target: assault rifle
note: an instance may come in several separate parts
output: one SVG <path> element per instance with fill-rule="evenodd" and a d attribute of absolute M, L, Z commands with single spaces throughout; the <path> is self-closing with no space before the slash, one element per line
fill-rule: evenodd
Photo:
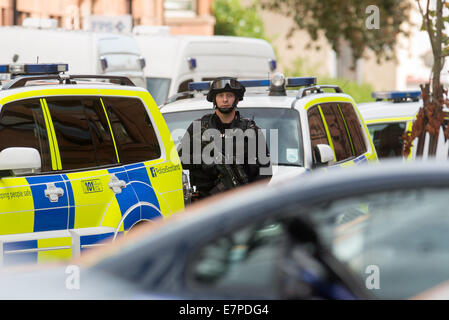
<path fill-rule="evenodd" d="M 235 188 L 239 186 L 247 184 L 249 182 L 248 177 L 243 169 L 243 167 L 241 164 L 237 164 L 234 156 L 231 163 L 226 163 L 231 161 L 225 161 L 225 157 L 222 153 L 218 153 L 215 159 L 214 165 L 219 173 L 216 185 L 211 191 L 212 194 Z"/>

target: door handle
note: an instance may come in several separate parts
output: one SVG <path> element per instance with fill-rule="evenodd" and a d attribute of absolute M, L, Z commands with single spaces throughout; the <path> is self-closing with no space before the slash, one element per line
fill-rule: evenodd
<path fill-rule="evenodd" d="M 122 189 L 126 187 L 126 182 L 123 180 L 119 180 L 113 173 L 111 176 L 111 180 L 108 185 L 110 189 L 112 189 L 113 192 L 117 194 L 121 193 Z"/>
<path fill-rule="evenodd" d="M 44 190 L 45 197 L 46 196 L 50 201 L 51 202 L 58 202 L 59 197 L 63 196 L 64 194 L 64 189 L 57 187 L 56 187 L 54 183 L 46 183 L 47 189 Z"/>

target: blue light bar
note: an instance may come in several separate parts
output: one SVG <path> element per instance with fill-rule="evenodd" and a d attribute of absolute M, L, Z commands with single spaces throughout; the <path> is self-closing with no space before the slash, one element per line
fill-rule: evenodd
<path fill-rule="evenodd" d="M 294 86 L 299 86 L 316 85 L 317 77 L 295 77 L 293 78 L 287 78 L 287 86 L 296 87 Z M 270 87 L 270 79 L 259 79 L 257 80 L 238 80 L 243 86 L 247 88 L 254 87 Z M 188 90 L 191 91 L 195 90 L 198 91 L 209 90 L 210 84 L 212 82 L 206 81 L 202 81 L 200 82 L 190 82 L 188 85 Z"/>
<path fill-rule="evenodd" d="M 243 86 L 248 87 L 266 87 L 270 86 L 270 80 L 268 79 L 263 79 L 259 80 L 238 80 Z"/>
<path fill-rule="evenodd" d="M 239 81 L 243 86 L 247 88 L 250 87 L 269 87 L 270 85 L 270 80 L 266 79 L 261 79 L 257 80 L 239 80 Z M 188 87 L 189 91 L 196 90 L 200 91 L 205 90 L 209 90 L 211 82 L 207 81 L 203 81 L 199 82 L 189 82 Z"/>
<path fill-rule="evenodd" d="M 384 100 L 382 99 L 393 100 L 398 100 L 410 98 L 411 99 L 418 100 L 421 95 L 421 91 L 383 91 L 379 92 L 374 92 L 372 93 L 372 97 L 378 100 Z"/>
<path fill-rule="evenodd" d="M 30 74 L 57 74 L 60 72 L 64 72 L 68 71 L 68 64 L 12 64 L 10 65 L 0 65 L 0 73 L 21 74 L 25 75 Z"/>
<path fill-rule="evenodd" d="M 210 84 L 210 82 L 208 81 L 203 81 L 199 82 L 192 82 L 188 83 L 188 90 L 191 91 L 195 90 L 200 91 L 205 90 L 209 90 Z"/>
<path fill-rule="evenodd" d="M 60 72 L 64 72 L 68 71 L 68 64 L 25 64 L 25 74 L 57 74 Z"/>
<path fill-rule="evenodd" d="M 296 86 L 300 86 L 315 85 L 317 82 L 317 78 L 315 77 L 295 77 L 293 78 L 287 78 L 287 87 Z"/>

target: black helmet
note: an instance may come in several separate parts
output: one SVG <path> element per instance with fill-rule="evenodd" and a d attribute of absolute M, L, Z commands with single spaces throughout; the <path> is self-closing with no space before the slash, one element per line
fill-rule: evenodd
<path fill-rule="evenodd" d="M 210 89 L 207 95 L 207 100 L 210 102 L 215 102 L 215 98 L 216 94 L 223 92 L 233 92 L 236 96 L 236 101 L 240 101 L 243 100 L 243 97 L 246 90 L 244 86 L 234 78 L 230 77 L 219 77 L 214 79 L 211 85 L 210 84 Z"/>

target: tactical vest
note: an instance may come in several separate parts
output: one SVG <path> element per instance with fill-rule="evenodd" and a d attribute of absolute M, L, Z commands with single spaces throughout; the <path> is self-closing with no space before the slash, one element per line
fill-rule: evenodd
<path fill-rule="evenodd" d="M 238 128 L 242 129 L 244 131 L 249 128 L 254 129 L 256 128 L 255 121 L 247 118 L 240 117 L 239 127 Z M 201 119 L 201 129 L 202 133 L 210 127 L 210 124 L 212 117 L 215 114 L 205 114 Z"/>

